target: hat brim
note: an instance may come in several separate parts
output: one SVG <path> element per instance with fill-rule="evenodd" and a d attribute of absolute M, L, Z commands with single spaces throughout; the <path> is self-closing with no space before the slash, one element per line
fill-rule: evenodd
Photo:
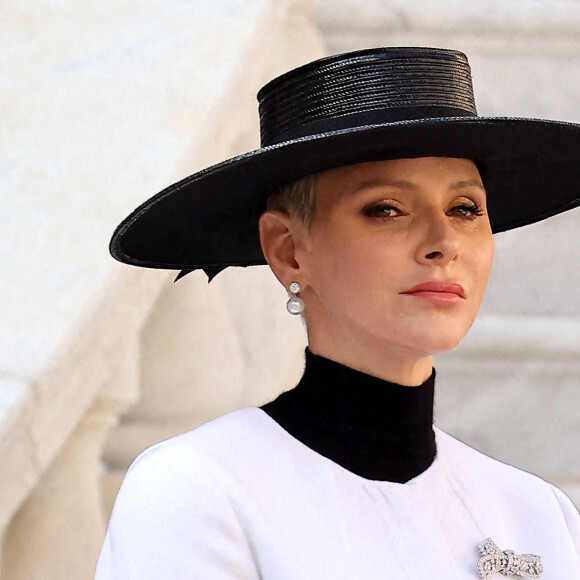
<path fill-rule="evenodd" d="M 514 118 L 457 117 L 406 121 L 352 128 L 286 141 L 236 157 L 192 175 L 160 192 L 131 213 L 116 229 L 110 244 L 110 252 L 118 261 L 142 267 L 191 270 L 199 268 L 217 271 L 229 266 L 243 266 L 266 264 L 259 242 L 258 220 L 265 207 L 267 197 L 281 186 L 311 174 L 348 164 L 389 159 L 434 156 L 468 158 L 478 162 L 488 197 L 488 209 L 493 232 L 500 232 L 533 223 L 580 205 L 580 125 L 554 121 Z"/>

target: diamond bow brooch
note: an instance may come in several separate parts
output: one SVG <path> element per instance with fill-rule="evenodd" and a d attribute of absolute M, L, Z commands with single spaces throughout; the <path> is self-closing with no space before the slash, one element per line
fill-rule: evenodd
<path fill-rule="evenodd" d="M 507 550 L 503 551 L 495 544 L 491 538 L 486 538 L 477 546 L 481 556 L 477 563 L 477 568 L 482 580 L 487 580 L 491 578 L 494 573 L 500 573 L 505 576 L 519 576 L 523 578 L 538 579 L 543 570 L 540 557 L 532 554 L 524 554 L 520 555 L 511 550 Z"/>

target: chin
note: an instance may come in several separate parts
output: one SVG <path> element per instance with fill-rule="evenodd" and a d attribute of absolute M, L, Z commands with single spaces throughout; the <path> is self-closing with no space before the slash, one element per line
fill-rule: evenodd
<path fill-rule="evenodd" d="M 452 350 L 458 346 L 467 333 L 469 327 L 465 328 L 463 327 L 459 328 L 455 326 L 449 327 L 442 326 L 435 327 L 432 331 L 425 332 L 424 328 L 422 332 L 416 334 L 413 338 L 411 334 L 408 346 L 414 350 L 425 353 L 428 355 L 433 355 L 438 354 Z"/>
<path fill-rule="evenodd" d="M 461 341 L 461 337 L 456 340 L 451 340 L 447 339 L 442 341 L 437 342 L 424 351 L 429 353 L 429 355 L 434 355 L 439 354 L 450 351 L 457 347 Z"/>

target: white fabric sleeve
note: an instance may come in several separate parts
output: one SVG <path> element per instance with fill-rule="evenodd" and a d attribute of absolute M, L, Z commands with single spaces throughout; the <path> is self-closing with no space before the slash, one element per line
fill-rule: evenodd
<path fill-rule="evenodd" d="M 162 443 L 149 449 L 136 459 L 127 474 L 117 497 L 97 567 L 95 580 L 208 580 L 257 580 L 260 576 L 254 565 L 251 550 L 237 515 L 231 491 L 227 489 L 226 477 L 207 460 L 195 456 L 191 449 L 178 445 L 167 445 Z"/>
<path fill-rule="evenodd" d="M 569 498 L 561 490 L 554 486 L 551 486 L 562 511 L 575 548 L 580 560 L 580 515 L 578 510 Z"/>

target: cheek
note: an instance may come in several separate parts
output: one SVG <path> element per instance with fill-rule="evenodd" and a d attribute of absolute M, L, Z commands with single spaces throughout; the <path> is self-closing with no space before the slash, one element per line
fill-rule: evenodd
<path fill-rule="evenodd" d="M 470 270 L 473 276 L 475 289 L 480 297 L 480 300 L 483 297 L 491 269 L 494 253 L 494 246 L 493 239 L 490 234 L 489 238 L 484 240 L 480 243 L 472 246 L 471 251 Z"/>
<path fill-rule="evenodd" d="M 315 261 L 315 270 L 313 273 L 313 278 L 316 282 L 320 291 L 327 295 L 336 295 L 337 299 L 342 295 L 350 292 L 352 288 L 360 277 L 360 264 L 351 245 L 347 244 L 340 240 L 336 240 L 334 244 L 329 244 L 322 253 L 320 253 Z"/>
<path fill-rule="evenodd" d="M 399 255 L 393 255 L 392 244 L 387 245 L 376 240 L 352 239 L 337 243 L 327 255 L 326 262 L 319 262 L 322 266 L 319 273 L 320 288 L 328 308 L 348 309 L 353 316 L 365 317 L 366 313 L 374 315 L 369 306 L 381 304 L 383 309 L 389 309 L 389 303 L 387 299 L 392 293 L 398 282 L 408 269 L 408 265 Z"/>
<path fill-rule="evenodd" d="M 384 267 L 385 261 L 378 250 L 369 244 L 365 244 L 359 239 L 350 239 L 343 235 L 326 238 L 325 244 L 320 244 L 311 256 L 309 278 L 312 282 L 312 286 L 321 300 L 329 306 L 339 306 L 335 302 L 345 303 L 354 300 L 359 301 L 364 298 L 359 295 L 363 292 L 369 293 L 373 286 L 372 281 L 385 272 L 378 267 L 381 263 Z"/>

